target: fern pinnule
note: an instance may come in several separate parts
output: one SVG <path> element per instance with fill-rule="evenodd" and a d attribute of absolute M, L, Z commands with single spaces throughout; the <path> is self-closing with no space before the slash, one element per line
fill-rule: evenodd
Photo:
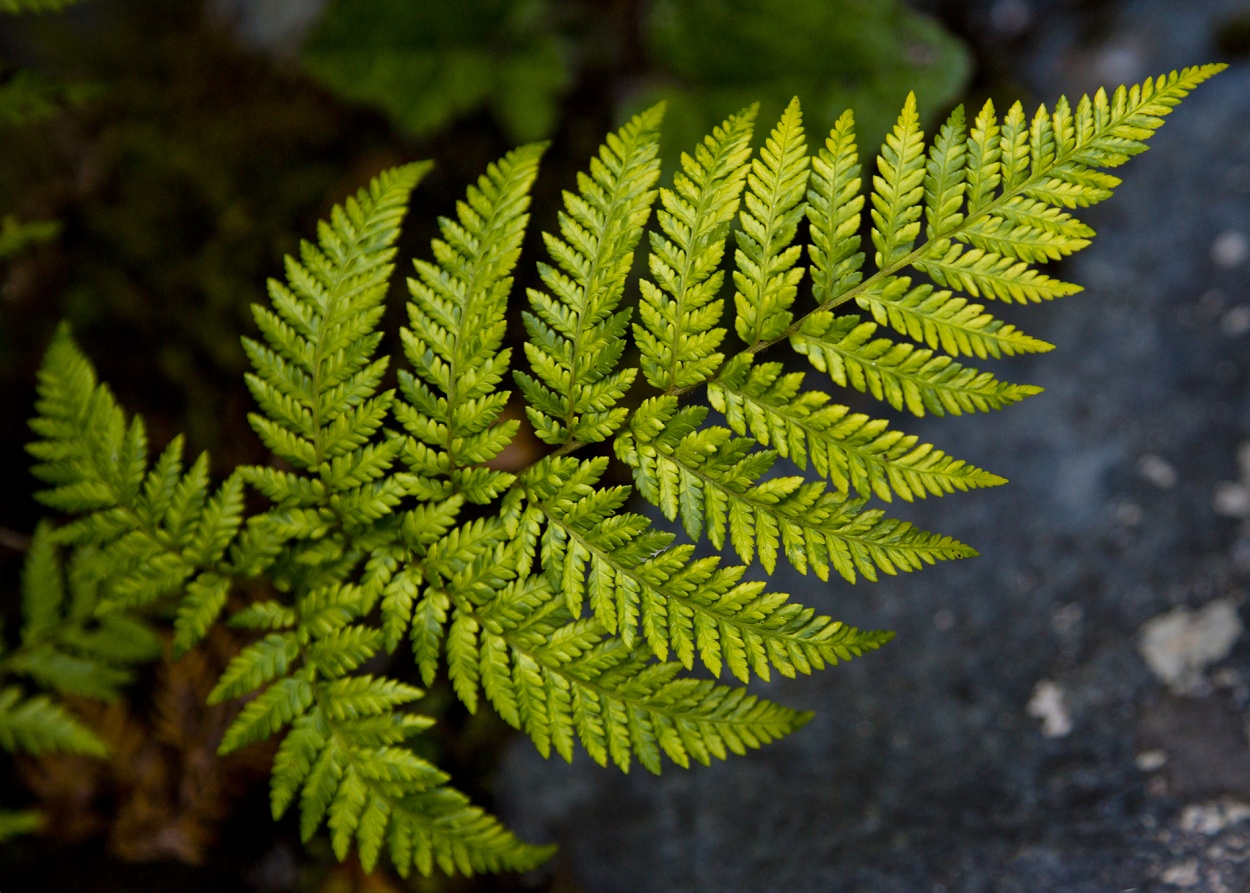
<path fill-rule="evenodd" d="M 509 474 L 482 467 L 512 441 L 520 424 L 514 420 L 496 424 L 509 395 L 498 387 L 509 363 L 511 349 L 500 349 L 506 327 L 505 314 L 515 266 L 528 218 L 529 193 L 544 146 L 535 144 L 513 151 L 488 169 L 458 208 L 458 220 L 440 219 L 443 238 L 434 242 L 435 263 L 416 261 L 418 278 L 408 280 L 412 299 L 408 306 L 411 329 L 401 329 L 405 352 L 417 375 L 400 370 L 401 389 L 407 401 L 395 404 L 396 415 L 414 440 L 405 450 L 405 457 L 417 478 L 415 496 L 433 500 L 458 494 L 473 503 L 489 503 L 513 480 Z"/>
<path fill-rule="evenodd" d="M 897 342 L 887 337 L 872 337 L 879 331 L 876 322 L 861 322 L 857 316 L 837 316 L 825 311 L 807 316 L 800 331 L 790 338 L 796 352 L 808 357 L 814 367 L 828 374 L 837 385 L 853 387 L 900 410 L 905 409 L 918 416 L 951 414 L 998 409 L 1018 402 L 1041 391 L 1039 387 L 999 381 L 992 374 L 965 366 L 933 351 Z"/>
<path fill-rule="evenodd" d="M 955 228 L 962 222 L 966 183 L 967 150 L 965 113 L 962 106 L 958 106 L 941 128 L 929 149 L 924 182 L 925 231 L 927 240 L 938 238 Z"/>
<path fill-rule="evenodd" d="M 878 269 L 887 268 L 908 255 L 920 230 L 926 175 L 924 136 L 920 128 L 915 96 L 909 93 L 902 111 L 892 131 L 888 134 L 878 157 L 878 174 L 873 177 L 871 199 L 872 241 L 876 250 L 875 262 Z"/>
<path fill-rule="evenodd" d="M 913 436 L 888 427 L 888 423 L 851 410 L 843 405 L 831 404 L 829 395 L 820 391 L 802 391 L 804 372 L 782 374 L 781 363 L 751 364 L 746 356 L 725 368 L 708 389 L 710 404 L 724 415 L 730 428 L 737 434 L 748 435 L 793 461 L 801 470 L 811 466 L 844 494 L 853 491 L 863 497 L 875 496 L 889 503 L 895 494 L 905 500 L 1005 484 L 1003 478 L 955 458 Z"/>
<path fill-rule="evenodd" d="M 660 189 L 661 210 L 656 214 L 662 232 L 652 234 L 648 264 L 655 281 L 641 280 L 640 322 L 633 325 L 635 340 L 641 352 L 641 369 L 651 385 L 662 391 L 686 389 L 705 381 L 721 364 L 725 356 L 717 351 L 726 332 L 719 327 L 724 303 L 717 297 L 724 277 L 719 268 L 747 173 L 751 139 L 757 107 L 753 106 L 727 118 L 691 154 L 682 154 L 682 170 L 675 175 L 673 189 Z"/>
<path fill-rule="evenodd" d="M 789 326 L 792 315 L 789 309 L 794 302 L 805 268 L 796 265 L 801 256 L 801 248 L 792 244 L 805 211 L 803 200 L 810 172 L 810 159 L 807 152 L 800 105 L 796 97 L 788 106 L 751 165 L 737 233 L 736 268 L 734 273 L 736 318 L 735 329 L 740 339 L 750 346 L 774 339 Z"/>
<path fill-rule="evenodd" d="M 929 283 L 912 287 L 909 276 L 884 280 L 881 287 L 858 297 L 857 304 L 870 311 L 877 324 L 886 325 L 916 341 L 954 356 L 975 356 L 982 359 L 1050 351 L 1053 346 L 991 316 L 982 305 L 974 304 L 945 290 L 935 290 Z"/>
<path fill-rule="evenodd" d="M 280 508 L 286 536 L 316 539 L 326 534 L 326 509 L 340 524 L 363 527 L 390 513 L 407 490 L 405 476 L 387 473 L 403 442 L 396 440 L 370 442 L 388 415 L 394 392 L 377 390 L 388 359 L 371 359 L 382 337 L 376 329 L 393 266 L 394 244 L 412 190 L 430 165 L 412 164 L 382 173 L 368 188 L 334 209 L 330 222 L 319 226 L 319 245 L 302 242 L 299 260 L 287 258 L 287 285 L 271 279 L 268 287 L 273 309 L 254 304 L 253 314 L 265 342 L 244 338 L 244 347 L 254 369 L 245 379 L 262 412 L 248 416 L 254 429 L 274 454 L 307 475 L 281 475 L 258 469 L 244 470 L 249 482 L 260 488 Z"/>
<path fill-rule="evenodd" d="M 529 290 L 531 310 L 523 316 L 530 339 L 524 346 L 533 374 L 515 371 L 516 381 L 529 404 L 526 411 L 540 439 L 555 446 L 606 440 L 623 422 L 628 410 L 616 406 L 636 376 L 636 369 L 615 370 L 624 350 L 630 310 L 618 310 L 634 251 L 648 218 L 656 194 L 652 187 L 659 176 L 658 131 L 664 110 L 662 103 L 637 115 L 610 137 L 591 161 L 589 173 L 578 174 L 579 194 L 565 192 L 565 209 L 559 216 L 561 237 L 544 233 L 546 246 L 556 265 L 539 264 L 539 274 L 550 293 Z"/>
<path fill-rule="evenodd" d="M 836 121 L 826 141 L 813 159 L 805 212 L 809 222 L 811 243 L 808 248 L 813 297 L 820 306 L 830 303 L 861 281 L 864 256 L 860 249 L 860 219 L 865 200 L 856 144 L 853 113 L 848 109 Z"/>
<path fill-rule="evenodd" d="M 935 560 L 969 557 L 976 552 L 955 540 L 917 530 L 900 522 L 864 523 L 858 516 L 858 505 L 825 490 L 823 482 L 809 482 L 800 476 L 767 476 L 777 453 L 758 449 L 751 438 L 734 438 L 729 430 L 718 426 L 701 427 L 708 413 L 704 407 L 677 408 L 671 398 L 661 398 L 639 410 L 639 417 L 661 419 L 662 431 L 652 437 L 642 424 L 634 427 L 635 439 L 621 450 L 624 459 L 634 467 L 639 491 L 671 519 L 680 519 L 689 536 L 697 541 L 704 532 L 717 550 L 730 543 L 744 563 L 757 559 L 771 575 L 780 553 L 802 574 L 810 567 L 825 580 L 831 567 L 852 583 L 859 573 L 875 581 L 877 568 L 887 573 L 916 569 Z"/>

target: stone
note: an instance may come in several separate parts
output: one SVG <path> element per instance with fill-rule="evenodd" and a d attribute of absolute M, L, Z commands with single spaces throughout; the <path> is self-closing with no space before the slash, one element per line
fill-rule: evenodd
<path fill-rule="evenodd" d="M 1187 803 L 1250 798 L 1250 763 L 1241 710 L 1226 691 L 1199 698 L 1173 694 L 1136 652 L 1143 625 L 1181 604 L 1208 605 L 1250 578 L 1232 559 L 1238 524 L 1212 512 L 1211 495 L 1250 428 L 1250 389 L 1217 381 L 1217 368 L 1250 373 L 1244 341 L 1224 334 L 1220 319 L 1244 297 L 1244 269 L 1213 264 L 1209 250 L 1222 232 L 1250 233 L 1250 205 L 1229 179 L 1250 165 L 1250 68 L 1237 65 L 1200 89 L 1175 112 L 1145 155 L 1114 172 L 1125 180 L 1112 201 L 1077 213 L 1100 233 L 1089 249 L 1065 261 L 1057 276 L 1085 285 L 1088 293 L 1037 307 L 988 308 L 1059 349 L 994 367 L 1011 380 L 1042 384 L 1046 393 L 1002 412 L 957 418 L 900 420 L 899 427 L 1012 481 L 1006 487 L 885 507 L 890 513 L 973 544 L 982 557 L 853 587 L 778 568 L 771 587 L 854 626 L 895 629 L 898 638 L 881 651 L 809 677 L 754 685 L 757 693 L 816 713 L 799 733 L 749 755 L 686 772 L 668 766 L 660 777 L 601 769 L 586 759 L 544 761 L 524 739 L 507 752 L 494 793 L 507 821 L 527 839 L 561 845 L 552 870 L 569 886 L 599 893 L 758 893 L 927 893 L 1164 891 L 1162 875 L 1198 890 L 1212 877 L 1234 892 L 1250 888 L 1250 861 L 1216 863 L 1206 850 L 1237 830 L 1178 853 L 1184 835 L 1158 836 Z M 1116 0 L 1099 4 L 1030 0 L 1028 30 L 1007 47 L 986 46 L 1030 95 L 1049 101 L 1098 87 L 1104 67 L 1153 74 L 1212 58 L 1211 33 L 1231 0 Z M 1064 737 L 1045 737 L 1025 710 L 1040 679 L 1057 685 L 1076 730 Z M 973 17 L 969 33 L 990 33 L 991 1 L 928 0 L 926 6 Z M 1135 465 L 1146 454 L 1164 458 L 1176 476 L 1170 488 L 1141 476 Z M 1222 660 L 1250 679 L 1250 651 L 1241 640 Z M 1228 295 L 1225 304 L 1191 308 L 1187 327 L 1177 313 L 1212 290 Z M 1138 753 L 1166 752 L 1167 764 L 1146 772 L 1137 767 Z M 1081 622 L 1055 627 L 1056 611 L 1079 604 Z M 880 413 L 879 403 L 838 391 L 857 411 Z M 1130 525 L 1116 509 L 1131 504 Z"/>

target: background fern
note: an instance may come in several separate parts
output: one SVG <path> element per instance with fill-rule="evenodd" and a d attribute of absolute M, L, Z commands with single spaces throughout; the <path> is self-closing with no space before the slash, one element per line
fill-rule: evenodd
<path fill-rule="evenodd" d="M 246 340 L 254 429 L 278 462 L 241 468 L 213 489 L 202 456 L 185 470 L 177 438 L 150 464 L 143 421 L 126 417 L 63 329 L 44 360 L 32 447 L 45 505 L 74 519 L 39 535 L 29 574 L 32 605 L 22 648 L 34 655 L 60 604 L 54 549 L 64 548 L 89 600 L 65 616 L 104 631 L 98 642 L 75 634 L 65 655 L 101 665 L 84 694 L 107 695 L 126 680 L 122 666 L 149 654 L 132 611 L 172 610 L 175 647 L 191 648 L 219 618 L 237 582 L 264 576 L 274 591 L 232 613 L 230 623 L 260 635 L 231 662 L 209 700 L 250 697 L 220 745 L 223 754 L 283 732 L 274 761 L 270 801 L 276 818 L 297 802 L 305 840 L 325 825 L 340 860 L 354 847 L 368 871 L 385 852 L 400 872 L 526 870 L 551 852 L 522 842 L 462 795 L 410 743 L 435 721 L 410 709 L 423 693 L 394 670 L 405 637 L 424 685 L 445 667 L 455 694 L 471 712 L 484 701 L 547 753 L 572 759 L 577 742 L 597 763 L 660 770 L 742 753 L 795 731 L 809 716 L 718 681 L 811 672 L 882 646 L 891 634 L 853 629 L 770 590 L 718 556 L 694 558 L 700 539 L 772 574 L 782 557 L 801 572 L 869 579 L 975 554 L 967 545 L 887 517 L 866 500 L 935 496 L 1004 482 L 840 403 L 759 355 L 785 343 L 837 383 L 917 415 L 997 410 L 1038 392 L 954 360 L 1047 349 L 968 299 L 1038 302 L 1076 291 L 1035 266 L 1078 249 L 1091 235 L 1067 210 L 1104 200 L 1119 181 L 1102 171 L 1138 153 L 1172 107 L 1220 66 L 1203 66 L 1026 116 L 1017 104 L 1000 122 L 987 104 L 969 129 L 959 108 L 927 146 L 910 97 L 880 154 L 866 197 L 849 112 L 811 157 L 796 99 L 751 159 L 752 107 L 732 116 L 684 157 L 672 188 L 658 188 L 661 105 L 641 113 L 610 135 L 566 199 L 525 318 L 528 369 L 513 372 L 531 424 L 553 452 L 514 474 L 489 466 L 519 429 L 505 420 L 505 308 L 543 146 L 525 146 L 500 159 L 475 183 L 415 271 L 398 390 L 383 389 L 389 358 L 375 356 L 400 223 L 426 164 L 391 169 L 331 213 L 254 312 L 259 338 Z M 93 750 L 91 736 L 39 695 L 21 702 L 5 689 L 0 743 Z M 573 453 L 608 440 L 642 496 L 685 530 L 689 545 L 626 508 L 633 488 L 606 481 L 609 457 Z M 637 324 L 623 300 L 628 273 L 657 196 L 660 202 Z M 52 670 L 17 651 L 8 666 L 61 689 Z M 718 295 L 736 212 L 732 305 Z M 726 425 L 709 424 L 709 409 L 681 401 L 703 384 Z M 267 508 L 246 514 L 244 487 L 263 495 Z M 632 331 L 643 374 L 623 361 Z M 870 230 L 873 266 L 860 243 L 861 224 Z M 803 474 L 778 475 L 783 455 Z M 685 675 L 697 661 L 716 679 Z M 805 266 L 800 227 L 811 231 Z"/>

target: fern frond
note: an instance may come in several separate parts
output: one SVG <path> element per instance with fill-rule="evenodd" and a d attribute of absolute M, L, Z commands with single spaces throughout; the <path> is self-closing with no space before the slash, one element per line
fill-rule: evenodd
<path fill-rule="evenodd" d="M 794 347 L 835 379 L 916 413 L 982 411 L 1014 403 L 1037 389 L 1004 383 L 931 352 L 877 336 L 877 325 L 827 313 L 852 298 L 902 335 L 955 355 L 997 356 L 1045 349 L 1046 345 L 994 320 L 965 298 L 916 286 L 900 273 L 910 266 L 948 288 L 978 297 L 1020 302 L 1048 300 L 1080 290 L 1035 269 L 1034 263 L 1063 257 L 1087 245 L 1093 231 L 1065 211 L 1104 200 L 1120 181 L 1096 168 L 1115 167 L 1146 148 L 1146 140 L 1187 92 L 1222 69 L 1219 65 L 1190 68 L 1133 87 L 1082 98 L 1074 107 L 1062 98 L 1051 115 L 1043 106 L 1030 121 L 1017 102 L 1000 122 L 991 103 L 986 103 L 966 133 L 962 108 L 951 116 L 926 156 L 911 97 L 883 148 L 874 180 L 872 217 L 877 272 L 862 280 L 854 252 L 858 210 L 854 205 L 855 178 L 845 173 L 839 182 L 830 171 L 851 169 L 855 156 L 845 145 L 850 123 L 838 122 L 822 155 L 809 206 L 813 234 L 812 265 L 819 310 L 786 330 Z M 927 222 L 927 240 L 916 246 L 922 210 Z"/>
<path fill-rule="evenodd" d="M 829 395 L 819 391 L 801 391 L 804 373 L 783 374 L 779 362 L 753 365 L 744 360 L 729 364 L 709 387 L 710 404 L 723 414 L 732 430 L 773 448 L 804 470 L 809 463 L 844 494 L 853 491 L 864 497 L 875 495 L 888 503 L 894 493 L 906 500 L 1004 484 L 1005 479 L 949 455 L 911 435 L 889 428 L 888 423 L 831 403 Z"/>
<path fill-rule="evenodd" d="M 693 387 L 708 378 L 725 358 L 718 350 L 726 331 L 718 327 L 724 304 L 718 297 L 724 274 L 719 270 L 731 224 L 748 171 L 751 138 L 757 107 L 753 106 L 727 118 L 695 150 L 694 155 L 682 154 L 682 170 L 676 174 L 673 189 L 660 189 L 661 210 L 656 214 L 662 232 L 652 234 L 648 264 L 655 281 L 641 280 L 640 324 L 632 326 L 642 357 L 640 366 L 649 383 L 663 391 Z"/>
<path fill-rule="evenodd" d="M 791 342 L 797 352 L 806 356 L 818 370 L 828 373 L 835 383 L 865 392 L 899 410 L 905 409 L 920 417 L 927 412 L 939 415 L 998 409 L 1040 392 L 1039 387 L 999 381 L 990 374 L 960 364 L 930 351 L 884 338 L 872 338 L 878 328 L 875 322 L 863 322 L 856 316 L 836 316 L 824 311 L 809 315 Z"/>
<path fill-rule="evenodd" d="M 789 104 L 752 164 L 736 236 L 738 247 L 735 253 L 735 306 L 737 310 L 736 333 L 749 346 L 774 339 L 784 332 L 793 317 L 788 308 L 793 304 L 804 269 L 796 265 L 801 256 L 801 248 L 792 244 L 805 211 L 803 201 L 811 169 L 797 96 Z"/>
<path fill-rule="evenodd" d="M 530 869 L 551 852 L 521 842 L 457 791 L 411 741 L 435 722 L 413 710 L 422 690 L 375 672 L 406 638 L 425 686 L 446 666 L 453 692 L 473 712 L 485 701 L 547 754 L 571 758 L 579 743 L 598 763 L 660 771 L 665 757 L 682 766 L 744 752 L 796 730 L 808 716 L 712 680 L 682 676 L 696 664 L 742 682 L 807 673 L 880 647 L 891 634 L 851 628 L 772 591 L 720 556 L 696 558 L 700 538 L 772 573 L 778 561 L 855 582 L 976 554 L 970 547 L 867 508 L 868 498 L 913 500 L 1004 483 L 1002 479 L 848 407 L 758 354 L 785 341 L 833 380 L 918 415 L 996 410 L 1039 391 L 956 362 L 1047 351 L 1051 346 L 993 317 L 975 298 L 1036 303 L 1076 292 L 1040 266 L 1084 248 L 1094 233 L 1071 212 L 1106 198 L 1120 181 L 1106 172 L 1141 151 L 1172 106 L 1221 66 L 1203 66 L 1027 115 L 1017 102 L 1000 118 L 988 102 L 973 119 L 957 108 L 927 146 L 910 95 L 865 187 L 849 111 L 810 158 L 796 99 L 752 160 L 753 107 L 731 116 L 687 156 L 672 188 L 657 190 L 658 105 L 611 134 L 565 201 L 526 315 L 528 371 L 513 373 L 538 436 L 556 449 L 514 476 L 491 467 L 520 425 L 503 420 L 506 306 L 543 146 L 526 146 L 502 158 L 469 190 L 412 279 L 399 392 L 382 389 L 389 359 L 375 356 L 399 227 L 424 163 L 389 170 L 335 210 L 254 311 L 260 337 L 245 340 L 255 431 L 276 455 L 275 468 L 244 468 L 214 488 L 206 455 L 185 461 L 178 437 L 151 462 L 143 420 L 127 417 L 63 329 L 41 369 L 33 454 L 45 504 L 72 517 L 37 529 L 23 576 L 22 638 L 0 667 L 52 692 L 111 698 L 159 644 L 145 623 L 126 611 L 180 593 L 170 610 L 175 651 L 191 648 L 217 621 L 236 578 L 268 573 L 275 596 L 243 608 L 229 622 L 257 635 L 228 665 L 208 700 L 248 699 L 220 742 L 223 754 L 279 734 L 270 789 L 275 818 L 296 804 L 305 840 L 324 828 L 340 860 L 354 848 L 367 871 L 387 853 L 402 874 Z M 26 691 L 0 679 L 0 748 L 100 753 L 102 744 L 48 694 Z M 634 335 L 646 380 L 661 392 L 632 409 L 620 405 L 638 370 L 621 366 L 631 311 L 620 308 L 635 249 L 657 193 L 661 199 Z M 744 347 L 726 361 L 719 268 L 736 213 L 735 330 Z M 607 439 L 634 476 L 634 487 L 605 484 L 608 456 L 581 459 L 568 454 Z M 627 508 L 634 488 L 686 531 L 689 545 Z M 680 402 L 701 384 L 728 426 L 707 425 L 709 408 Z M 809 269 L 816 309 L 796 319 L 796 290 Z M 270 508 L 245 519 L 245 483 L 269 500 Z M 31 814 L 4 814 L 0 833 L 32 827 Z M 805 267 L 796 231 L 805 217 L 812 233 Z M 876 264 L 866 266 L 862 230 L 870 229 Z M 804 474 L 778 475 L 780 457 Z"/>
<path fill-rule="evenodd" d="M 435 263 L 416 261 L 418 279 L 408 280 L 412 299 L 408 306 L 411 329 L 401 330 L 405 352 L 417 375 L 400 370 L 401 390 L 408 401 L 395 404 L 395 414 L 419 445 L 412 444 L 404 453 L 418 481 L 417 495 L 426 499 L 441 499 L 459 493 L 472 503 L 487 503 L 512 482 L 508 474 L 477 467 L 493 459 L 514 438 L 519 422 L 496 423 L 509 395 L 497 388 L 507 368 L 511 351 L 500 348 L 506 328 L 505 313 L 515 267 L 528 218 L 529 190 L 537 174 L 544 145 L 531 145 L 514 151 L 490 167 L 458 207 L 458 220 L 441 219 L 442 240 L 433 242 Z"/>
<path fill-rule="evenodd" d="M 62 325 L 50 345 L 41 368 L 37 415 L 29 424 L 39 438 L 26 448 L 38 460 L 31 472 L 52 486 L 35 494 L 45 505 L 81 516 L 55 532 L 56 541 L 95 548 L 96 575 L 106 582 L 100 597 L 100 610 L 140 607 L 182 590 L 190 584 L 208 586 L 210 573 L 229 570 L 225 555 L 242 523 L 242 481 L 234 475 L 210 496 L 206 456 L 202 454 L 187 472 L 182 472 L 182 442 L 175 438 L 149 470 L 147 434 L 141 418 L 127 420 L 107 387 L 97 382 L 94 369 Z M 202 629 L 217 615 L 202 610 Z"/>
<path fill-rule="evenodd" d="M 557 266 L 539 265 L 540 275 L 550 294 L 533 289 L 528 293 L 532 311 L 523 315 L 530 340 L 524 345 L 533 374 L 514 372 L 517 383 L 529 404 L 526 411 L 539 437 L 550 445 L 602 441 L 620 426 L 628 411 L 616 405 L 636 376 L 635 369 L 615 370 L 625 347 L 629 310 L 617 311 L 635 250 L 656 194 L 652 188 L 659 174 L 658 131 L 664 108 L 659 104 L 633 118 L 608 139 L 590 165 L 590 172 L 578 176 L 579 194 L 565 193 L 565 211 L 559 215 L 561 237 L 544 234 L 546 246 Z"/>

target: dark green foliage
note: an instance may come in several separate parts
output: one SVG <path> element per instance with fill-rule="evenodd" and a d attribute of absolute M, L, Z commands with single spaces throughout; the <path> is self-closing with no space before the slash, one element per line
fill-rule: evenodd
<path fill-rule="evenodd" d="M 670 135 L 684 146 L 706 132 L 729 111 L 759 100 L 764 116 L 775 118 L 796 94 L 809 112 L 812 133 L 827 133 L 840 109 L 853 108 L 864 147 L 875 146 L 891 125 L 899 98 L 912 89 L 924 100 L 923 114 L 931 117 L 957 99 L 972 69 L 968 50 L 935 21 L 898 0 L 796 0 L 782 4 L 759 0 L 653 0 L 648 6 L 645 35 L 649 61 L 656 74 L 644 87 L 639 102 L 669 101 L 671 112 Z"/>
<path fill-rule="evenodd" d="M 114 700 L 132 679 L 132 667 L 154 660 L 161 648 L 152 629 L 140 619 L 123 612 L 105 610 L 102 598 L 108 568 L 98 563 L 95 549 L 78 550 L 65 574 L 57 532 L 46 522 L 34 532 L 23 573 L 22 588 L 23 621 L 17 646 L 6 652 L 0 640 L 0 749 L 29 753 L 63 752 L 102 756 L 108 749 L 93 731 L 79 721 L 57 695 L 99 700 Z M 38 817 L 33 813 L 0 811 L 0 839 L 38 827 Z"/>
<path fill-rule="evenodd" d="M 647 0 L 634 4 L 605 5 L 595 0 L 482 0 L 411 3 L 401 0 L 332 0 L 300 51 L 307 71 L 341 97 L 383 110 L 405 133 L 428 137 L 479 111 L 488 111 L 512 141 L 541 139 L 554 134 L 565 95 L 574 86 L 606 76 L 627 81 L 623 100 L 613 96 L 615 118 L 664 101 L 669 102 L 667 164 L 733 110 L 760 99 L 766 116 L 776 116 L 795 94 L 818 114 L 817 129 L 830 127 L 829 110 L 854 107 L 864 136 L 874 142 L 888 130 L 898 98 L 912 88 L 924 97 L 928 116 L 955 101 L 970 72 L 969 52 L 935 20 L 914 11 L 902 0 L 795 0 L 782 4 L 748 0 Z"/>
<path fill-rule="evenodd" d="M 488 108 L 514 141 L 534 140 L 553 132 L 560 99 L 570 81 L 569 65 L 551 26 L 554 11 L 546 0 L 526 0 L 520 3 L 501 0 L 466 0 L 413 3 L 402 0 L 333 0 L 302 51 L 302 60 L 312 75 L 344 98 L 381 107 L 403 130 L 418 136 L 428 135 L 481 108 Z"/>
<path fill-rule="evenodd" d="M 81 0 L 0 0 L 0 14 L 37 13 L 58 11 L 76 4 Z"/>
<path fill-rule="evenodd" d="M 397 389 L 384 388 L 389 358 L 375 355 L 400 225 L 426 163 L 390 169 L 334 211 L 253 312 L 260 337 L 244 339 L 255 430 L 276 462 L 242 468 L 213 488 L 204 456 L 184 468 L 179 438 L 150 463 L 142 420 L 127 419 L 63 329 L 51 345 L 41 375 L 33 452 L 43 503 L 73 519 L 39 531 L 30 559 L 24 644 L 2 665 L 60 691 L 108 697 L 150 649 L 135 611 L 171 611 L 176 648 L 190 648 L 212 628 L 238 582 L 263 577 L 274 591 L 234 612 L 230 624 L 259 634 L 227 667 L 209 700 L 249 698 L 220 744 L 224 754 L 280 733 L 270 789 L 275 818 L 297 804 L 305 839 L 325 825 L 340 860 L 354 847 L 367 871 L 386 853 L 400 872 L 525 870 L 551 852 L 522 842 L 458 792 L 410 743 L 436 721 L 412 710 L 442 670 L 469 712 L 486 702 L 544 753 L 571 759 L 578 744 L 598 763 L 655 771 L 744 753 L 797 730 L 809 716 L 747 693 L 739 682 L 813 672 L 883 646 L 891 633 L 853 629 L 747 577 L 752 562 L 771 575 L 782 558 L 803 573 L 869 579 L 976 554 L 968 545 L 887 517 L 867 500 L 911 499 L 997 485 L 1004 480 L 847 407 L 760 354 L 786 343 L 834 381 L 916 415 L 996 410 L 1037 392 L 957 362 L 953 356 L 996 357 L 1049 349 L 960 296 L 1031 302 L 1075 292 L 1033 265 L 1078 249 L 1093 235 L 1067 212 L 1105 198 L 1119 181 L 1101 171 L 1137 154 L 1170 109 L 1220 66 L 1200 67 L 1039 111 L 1028 125 L 1018 105 L 1000 123 L 988 104 L 970 126 L 959 108 L 927 145 L 910 96 L 865 188 L 849 112 L 809 156 L 799 102 L 791 102 L 753 160 L 754 106 L 729 117 L 686 156 L 672 187 L 657 188 L 661 105 L 637 115 L 609 137 L 565 199 L 525 315 L 527 369 L 512 370 L 535 433 L 554 450 L 523 468 L 506 471 L 495 462 L 520 427 L 504 417 L 511 352 L 504 344 L 507 303 L 543 145 L 520 147 L 487 168 L 414 269 Z M 49 699 L 0 689 L 0 746 L 93 750 L 93 739 Z M 659 202 L 637 323 L 624 299 L 628 275 L 656 198 Z M 685 544 L 628 507 L 634 488 L 692 540 Z M 732 327 L 721 266 L 734 233 Z M 634 487 L 606 483 L 611 453 L 632 472 Z M 703 537 L 719 552 L 730 546 L 746 566 L 694 554 Z M 725 424 L 709 423 L 709 407 L 682 399 L 703 384 Z M 64 605 L 58 549 L 69 550 L 70 607 Z M 264 497 L 265 508 L 246 515 L 244 487 Z M 869 223 L 874 262 L 868 265 L 860 224 Z M 632 331 L 640 368 L 623 363 Z M 788 457 L 801 474 L 779 474 L 778 458 Z M 598 456 L 572 455 L 600 443 Z"/>

